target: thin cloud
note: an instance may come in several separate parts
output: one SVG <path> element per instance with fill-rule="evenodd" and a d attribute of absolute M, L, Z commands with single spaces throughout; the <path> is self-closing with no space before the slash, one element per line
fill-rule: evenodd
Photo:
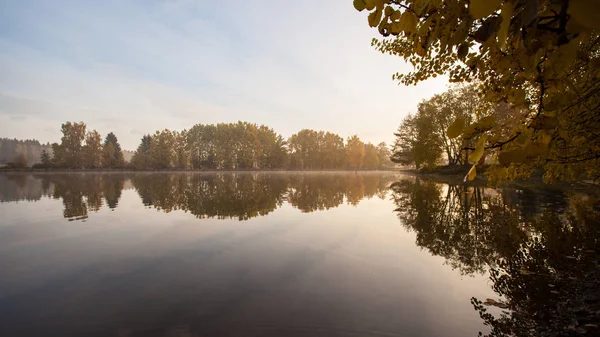
<path fill-rule="evenodd" d="M 0 16 L 3 26 L 24 27 L 28 29 L 0 29 L 0 112 L 9 115 L 35 114 L 40 125 L 33 128 L 18 127 L 9 117 L 0 127 L 0 134 L 11 134 L 23 138 L 56 136 L 48 133 L 37 135 L 31 131 L 36 128 L 60 127 L 60 123 L 69 120 L 82 120 L 102 133 L 115 132 L 125 148 L 136 149 L 141 134 L 165 128 L 176 129 L 188 128 L 197 123 L 212 123 L 245 120 L 269 125 L 286 137 L 303 128 L 330 130 L 344 136 L 356 134 L 368 142 L 391 141 L 393 132 L 403 116 L 414 111 L 419 101 L 445 89 L 447 79 L 439 78 L 414 87 L 397 86 L 391 79 L 392 73 L 411 69 L 398 58 L 379 54 L 369 44 L 375 32 L 367 27 L 365 13 L 357 13 L 347 1 L 231 1 L 226 3 L 195 1 L 128 2 L 110 0 L 99 2 L 69 2 L 21 1 L 8 4 Z M 2 97 L 18 97 L 20 101 L 10 101 Z M 132 127 L 141 132 L 132 134 Z M 40 141 L 59 141 L 55 138 Z"/>

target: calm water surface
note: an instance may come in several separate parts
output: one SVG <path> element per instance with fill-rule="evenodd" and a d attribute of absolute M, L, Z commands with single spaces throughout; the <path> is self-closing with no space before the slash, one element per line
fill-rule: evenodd
<path fill-rule="evenodd" d="M 488 331 L 470 299 L 514 300 L 512 293 L 498 291 L 489 277 L 489 268 L 503 268 L 497 261 L 512 254 L 536 233 L 525 220 L 550 212 L 562 217 L 570 202 L 560 192 L 546 195 L 524 191 L 488 189 L 451 185 L 390 173 L 166 174 L 5 174 L 0 176 L 0 336 L 476 336 L 479 331 Z"/>

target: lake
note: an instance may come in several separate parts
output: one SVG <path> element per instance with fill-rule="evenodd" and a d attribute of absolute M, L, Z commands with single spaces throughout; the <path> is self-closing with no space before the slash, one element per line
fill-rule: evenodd
<path fill-rule="evenodd" d="M 0 177 L 0 336 L 465 336 L 490 332 L 479 312 L 498 315 L 504 310 L 537 314 L 560 302 L 560 295 L 596 256 L 598 236 L 586 209 L 587 198 L 556 191 L 547 192 L 467 186 L 387 172 L 273 173 L 4 173 Z M 537 315 L 530 320 L 549 323 L 550 316 Z"/>

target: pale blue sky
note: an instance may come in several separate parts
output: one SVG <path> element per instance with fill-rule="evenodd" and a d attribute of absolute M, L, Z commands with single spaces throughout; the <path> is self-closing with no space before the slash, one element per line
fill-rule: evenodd
<path fill-rule="evenodd" d="M 355 133 L 368 142 L 390 141 L 403 116 L 414 111 L 419 101 L 446 89 L 447 79 L 440 78 L 410 87 L 399 86 L 390 79 L 393 72 L 411 70 L 401 59 L 380 54 L 369 45 L 376 32 L 368 27 L 366 14 L 355 11 L 351 0 L 318 1 L 250 0 L 210 1 L 192 0 L 0 0 L 0 137 L 32 138 L 51 142 L 60 140 L 60 124 L 65 121 L 82 121 L 104 134 L 114 130 L 124 148 L 134 150 L 143 134 L 166 128 L 179 130 L 200 123 L 232 122 L 241 120 L 268 125 L 287 137 L 303 128 L 328 130 L 346 137 Z"/>

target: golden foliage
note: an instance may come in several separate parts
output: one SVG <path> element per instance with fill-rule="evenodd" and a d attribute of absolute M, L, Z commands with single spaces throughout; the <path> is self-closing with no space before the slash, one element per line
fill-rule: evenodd
<path fill-rule="evenodd" d="M 369 24 L 377 29 L 384 39 L 374 39 L 372 45 L 381 52 L 401 57 L 415 67 L 413 71 L 404 74 L 396 73 L 393 78 L 408 86 L 433 77 L 446 74 L 452 82 L 473 82 L 479 84 L 479 91 L 489 104 L 487 115 L 498 106 L 506 103 L 512 111 L 520 113 L 511 121 L 499 116 L 465 126 L 462 139 L 478 138 L 482 133 L 490 135 L 485 148 L 504 164 L 490 170 L 502 180 L 529 176 L 537 167 L 544 167 L 546 181 L 580 178 L 600 178 L 600 93 L 600 8 L 594 0 L 467 0 L 445 1 L 399 0 L 365 1 L 365 9 L 370 12 Z"/>

